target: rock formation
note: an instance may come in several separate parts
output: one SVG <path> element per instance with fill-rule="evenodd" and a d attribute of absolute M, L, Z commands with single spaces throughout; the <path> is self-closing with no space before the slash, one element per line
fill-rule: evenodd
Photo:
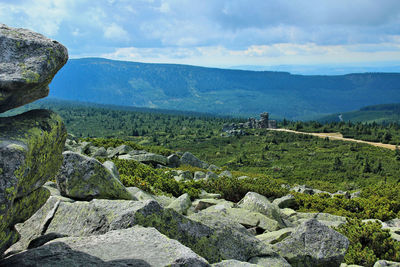
<path fill-rule="evenodd" d="M 222 131 L 229 135 L 227 136 L 238 135 L 243 135 L 247 134 L 242 130 L 245 129 L 262 129 L 273 128 L 273 129 L 277 128 L 276 120 L 270 120 L 269 117 L 269 113 L 265 112 L 260 114 L 260 120 L 256 120 L 255 118 L 249 118 L 245 123 L 241 123 L 235 124 L 236 123 L 226 124 L 224 125 Z"/>
<path fill-rule="evenodd" d="M 50 194 L 48 190 L 41 186 L 56 174 L 62 162 L 62 152 L 66 137 L 66 130 L 59 116 L 51 111 L 43 110 L 33 110 L 16 116 L 0 118 L 0 255 L 4 252 L 7 248 L 18 240 L 19 236 L 14 228 L 15 224 L 24 221 L 30 217 L 45 203 Z M 48 85 L 56 73 L 66 62 L 68 57 L 66 48 L 60 44 L 41 35 L 28 30 L 11 28 L 0 23 L 0 113 L 44 97 L 48 95 Z"/>

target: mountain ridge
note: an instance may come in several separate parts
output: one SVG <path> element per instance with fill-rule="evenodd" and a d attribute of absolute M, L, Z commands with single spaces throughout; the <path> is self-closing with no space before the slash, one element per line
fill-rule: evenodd
<path fill-rule="evenodd" d="M 309 119 L 332 113 L 350 111 L 368 105 L 382 104 L 392 102 L 400 102 L 400 73 L 370 73 L 339 75 L 330 76 L 326 75 L 296 75 L 285 72 L 236 70 L 228 69 L 210 68 L 187 65 L 129 62 L 97 58 L 71 59 L 54 79 L 51 85 L 52 89 L 50 96 L 63 99 L 132 106 L 195 111 L 238 116 L 253 116 L 267 110 L 277 118 L 302 119 Z"/>

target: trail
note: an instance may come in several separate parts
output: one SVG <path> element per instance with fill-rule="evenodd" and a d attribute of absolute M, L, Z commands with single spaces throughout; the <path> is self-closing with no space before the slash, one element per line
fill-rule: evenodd
<path fill-rule="evenodd" d="M 379 143 L 377 142 L 372 142 L 360 140 L 349 138 L 344 138 L 342 134 L 340 133 L 312 133 L 302 132 L 286 129 L 275 129 L 269 128 L 269 130 L 278 131 L 289 132 L 299 134 L 303 134 L 316 136 L 321 138 L 325 138 L 327 137 L 331 140 L 337 140 L 353 142 L 360 143 L 368 144 L 373 146 L 385 148 L 393 150 L 397 149 L 395 145 Z"/>

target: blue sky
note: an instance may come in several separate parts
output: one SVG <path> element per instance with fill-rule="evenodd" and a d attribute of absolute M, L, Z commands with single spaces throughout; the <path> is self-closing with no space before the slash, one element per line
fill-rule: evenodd
<path fill-rule="evenodd" d="M 69 50 L 70 58 L 75 58 L 92 56 L 134 61 L 176 63 L 221 67 L 243 65 L 330 65 L 371 65 L 400 64 L 400 0 L 394 0 L 190 0 L 21 0 L 0 0 L 0 22 L 15 27 L 29 28 L 44 34 L 63 43 Z"/>

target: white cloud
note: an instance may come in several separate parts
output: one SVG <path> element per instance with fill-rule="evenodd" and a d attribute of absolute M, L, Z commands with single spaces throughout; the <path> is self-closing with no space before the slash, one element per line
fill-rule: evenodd
<path fill-rule="evenodd" d="M 115 23 L 112 23 L 112 24 L 105 27 L 104 30 L 104 37 L 111 40 L 118 41 L 128 41 L 129 39 L 129 35 L 127 31 L 120 26 Z"/>

